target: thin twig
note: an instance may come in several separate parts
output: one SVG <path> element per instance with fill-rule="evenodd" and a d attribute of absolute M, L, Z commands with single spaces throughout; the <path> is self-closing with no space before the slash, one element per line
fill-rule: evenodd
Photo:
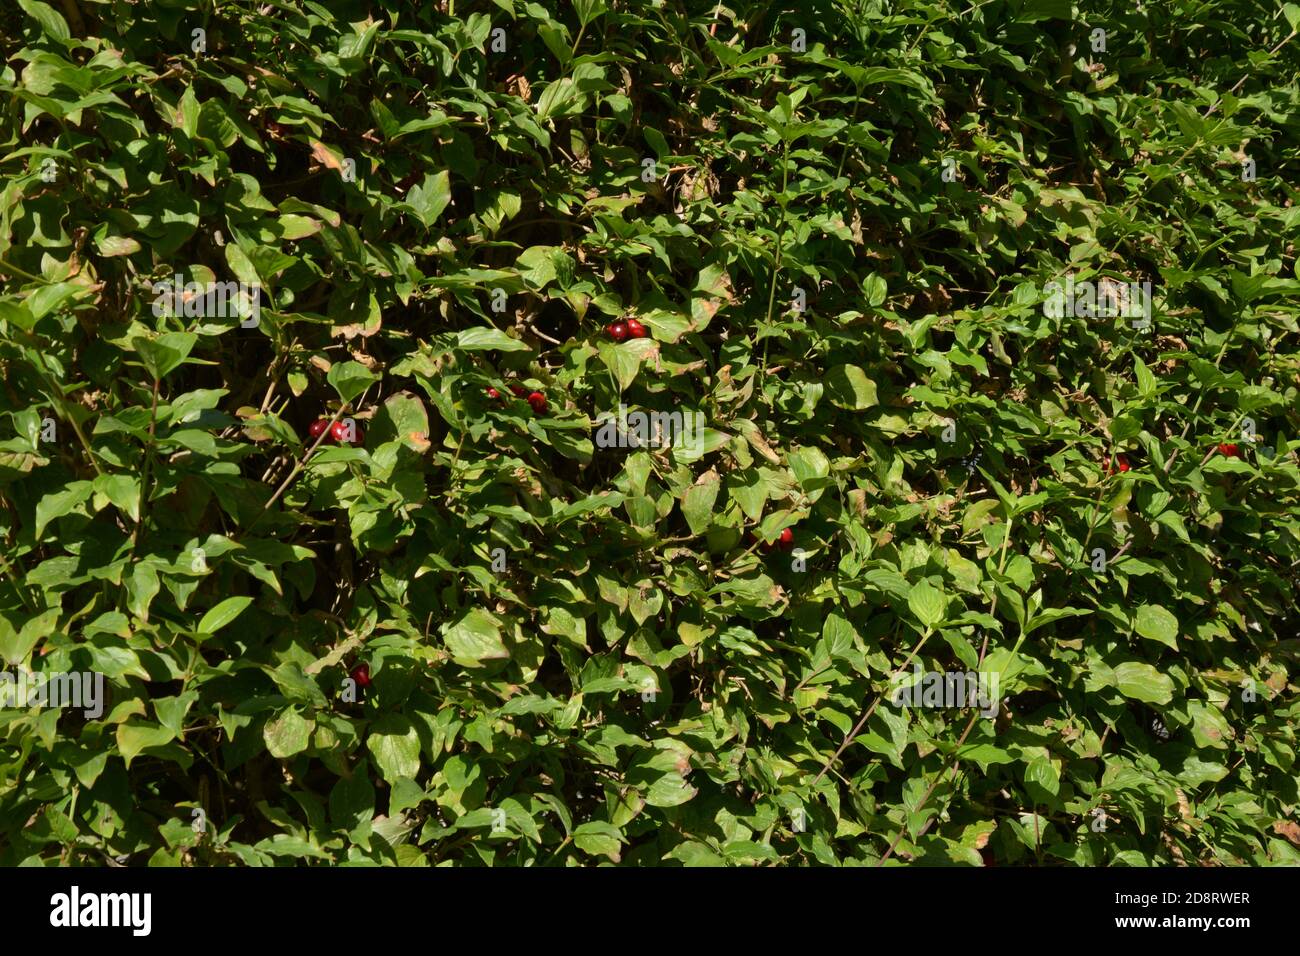
<path fill-rule="evenodd" d="M 262 511 L 258 514 L 245 530 L 245 534 L 249 532 L 282 496 L 294 479 L 303 469 L 312 456 L 316 449 L 326 438 L 330 433 L 332 425 L 340 420 L 348 411 L 351 403 L 344 403 L 330 421 L 329 426 L 320 433 L 291 471 L 264 506 Z"/>

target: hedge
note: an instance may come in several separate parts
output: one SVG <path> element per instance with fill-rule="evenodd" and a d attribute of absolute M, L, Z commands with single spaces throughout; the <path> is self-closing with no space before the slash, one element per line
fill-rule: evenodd
<path fill-rule="evenodd" d="M 0 563 L 0 865 L 907 865 L 1181 866 L 1300 864 L 1295 724 L 1300 531 L 1297 161 L 1300 157 L 1300 6 L 1268 0 L 898 0 L 644 0 L 364 2 L 21 0 L 0 10 Z"/>

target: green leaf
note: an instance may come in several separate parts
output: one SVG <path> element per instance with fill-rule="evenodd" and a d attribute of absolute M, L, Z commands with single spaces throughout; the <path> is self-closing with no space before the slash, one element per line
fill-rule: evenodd
<path fill-rule="evenodd" d="M 979 765 L 982 771 L 986 771 L 990 765 L 1010 764 L 1016 762 L 1014 757 L 1006 751 L 989 744 L 966 744 L 957 754 L 958 759 L 972 761 Z"/>
<path fill-rule="evenodd" d="M 314 723 L 303 717 L 294 710 L 287 710 L 278 717 L 267 722 L 264 727 L 263 736 L 269 754 L 278 759 L 289 758 L 307 749 Z"/>
<path fill-rule="evenodd" d="M 85 295 L 86 291 L 85 287 L 73 282 L 58 282 L 42 286 L 28 296 L 26 304 L 32 315 L 34 320 L 38 320 L 49 314 L 59 311 L 69 299 L 79 298 Z"/>
<path fill-rule="evenodd" d="M 718 867 L 726 865 L 726 860 L 711 849 L 705 844 L 695 841 L 687 841 L 678 844 L 668 853 L 668 857 L 680 861 L 685 867 Z"/>
<path fill-rule="evenodd" d="M 682 497 L 682 510 L 692 534 L 697 535 L 703 534 L 708 528 L 712 520 L 713 510 L 720 488 L 720 479 L 716 471 L 710 469 L 685 491 Z"/>
<path fill-rule="evenodd" d="M 908 595 L 908 606 L 914 616 L 928 629 L 933 629 L 945 620 L 947 599 L 943 592 L 936 588 L 927 581 L 923 580 L 911 586 Z"/>
<path fill-rule="evenodd" d="M 538 98 L 536 108 L 538 119 L 543 120 L 564 115 L 577 110 L 585 99 L 572 78 L 563 77 L 545 85 Z"/>
<path fill-rule="evenodd" d="M 71 32 L 65 19 L 52 6 L 39 0 L 18 0 L 18 5 L 30 16 L 37 20 L 46 35 L 60 41 L 68 41 L 71 37 Z"/>
<path fill-rule="evenodd" d="M 373 819 L 375 810 L 375 789 L 369 779 L 367 762 L 363 760 L 352 768 L 350 774 L 339 779 L 330 792 L 328 804 L 330 820 L 335 826 L 347 831 L 352 831 Z"/>
<path fill-rule="evenodd" d="M 406 202 L 414 211 L 424 226 L 428 228 L 434 224 L 451 201 L 450 175 L 448 170 L 443 170 L 435 175 L 426 174 L 421 183 L 411 188 L 406 198 Z"/>
<path fill-rule="evenodd" d="M 1162 606 L 1147 604 L 1143 604 L 1138 608 L 1135 619 L 1134 628 L 1139 635 L 1166 645 L 1177 650 L 1177 639 L 1179 632 L 1179 623 L 1176 617 Z"/>
<path fill-rule="evenodd" d="M 477 327 L 460 331 L 457 336 L 457 346 L 464 350 L 497 350 L 509 352 L 516 351 L 531 351 L 527 344 L 493 327 Z"/>
<path fill-rule="evenodd" d="M 132 475 L 101 475 L 94 480 L 93 487 L 95 492 L 104 495 L 115 507 L 134 521 L 138 521 L 140 517 L 140 501 L 141 493 L 139 479 Z"/>
<path fill-rule="evenodd" d="M 400 714 L 386 714 L 373 725 L 367 739 L 367 747 L 385 779 L 391 784 L 402 778 L 413 778 L 418 774 L 420 766 L 419 754 L 420 744 L 416 729 L 409 719 Z"/>
<path fill-rule="evenodd" d="M 384 399 L 383 413 L 372 430 L 377 432 L 381 426 L 385 438 L 395 438 L 417 453 L 422 453 L 428 449 L 429 418 L 424 403 L 415 395 L 405 392 L 399 392 Z"/>
<path fill-rule="evenodd" d="M 297 661 L 287 661 L 282 663 L 269 673 L 286 698 L 296 703 L 301 703 L 323 708 L 327 705 L 327 701 L 318 684 L 306 673 Z"/>
<path fill-rule="evenodd" d="M 1126 662 L 1117 666 L 1114 670 L 1115 685 L 1123 696 L 1150 703 L 1165 704 L 1172 700 L 1173 683 L 1170 678 L 1156 670 L 1152 665 L 1138 662 Z"/>
<path fill-rule="evenodd" d="M 1140 357 L 1134 356 L 1134 366 L 1139 392 L 1143 398 L 1150 398 L 1156 394 L 1156 381 L 1154 376 Z"/>
<path fill-rule="evenodd" d="M 141 336 L 132 340 L 132 344 L 140 356 L 142 362 L 151 375 L 160 380 L 184 363 L 197 341 L 197 335 L 190 333 L 176 333 L 163 333 L 154 337 Z"/>
<path fill-rule="evenodd" d="M 620 850 L 623 839 L 621 831 L 609 823 L 602 821 L 592 821 L 580 825 L 572 834 L 574 844 L 582 851 L 592 856 L 603 855 L 615 863 L 621 862 Z"/>
<path fill-rule="evenodd" d="M 521 279 L 530 289 L 539 292 L 556 279 L 558 275 L 558 250 L 551 246 L 532 246 L 519 255 L 515 265 Z"/>
<path fill-rule="evenodd" d="M 146 749 L 166 745 L 176 738 L 173 731 L 163 726 L 148 724 L 130 724 L 124 723 L 118 725 L 116 732 L 117 749 L 128 768 L 134 758 Z"/>
<path fill-rule="evenodd" d="M 445 643 L 458 663 L 474 666 L 486 660 L 505 659 L 511 656 L 503 641 L 499 624 L 496 618 L 487 612 L 476 608 L 465 613 L 444 632 Z"/>
<path fill-rule="evenodd" d="M 1181 770 L 1178 775 L 1178 780 L 1186 787 L 1197 788 L 1206 783 L 1222 780 L 1232 771 L 1219 760 L 1211 761 L 1203 760 L 1193 752 L 1189 754 L 1183 762 Z"/>
<path fill-rule="evenodd" d="M 342 400 L 349 403 L 361 395 L 370 384 L 377 381 L 377 377 L 363 365 L 354 361 L 346 361 L 332 366 L 326 378 Z"/>
<path fill-rule="evenodd" d="M 1025 781 L 1027 785 L 1037 788 L 1049 797 L 1055 797 L 1059 794 L 1060 782 L 1059 772 L 1053 761 L 1046 757 L 1041 756 L 1032 760 L 1027 766 L 1025 772 Z"/>
<path fill-rule="evenodd" d="M 696 788 L 690 786 L 679 772 L 673 771 L 661 775 L 653 781 L 645 795 L 645 801 L 650 807 L 676 807 L 690 801 L 697 793 Z"/>
<path fill-rule="evenodd" d="M 875 383 L 870 380 L 862 369 L 853 365 L 838 365 L 831 369 L 826 378 L 826 387 L 828 396 L 833 403 L 841 407 L 853 410 L 861 410 L 877 405 L 877 392 Z"/>
<path fill-rule="evenodd" d="M 607 7 L 604 0 L 574 0 L 573 4 L 579 20 L 580 25 L 584 27 L 591 23 L 594 19 L 606 11 Z"/>
<path fill-rule="evenodd" d="M 91 496 L 95 488 L 91 481 L 73 481 L 59 491 L 46 494 L 37 504 L 35 512 L 35 538 L 40 541 L 44 529 L 50 521 L 67 515 L 80 508 Z"/>
<path fill-rule="evenodd" d="M 4 617 L 0 615 L 0 655 L 8 665 L 15 666 L 24 663 L 35 646 L 42 640 L 50 636 L 57 624 L 60 611 L 56 608 L 46 611 L 30 619 L 21 628 L 16 629 Z"/>
<path fill-rule="evenodd" d="M 1188 712 L 1192 720 L 1192 731 L 1195 744 L 1199 748 L 1226 750 L 1230 742 L 1235 736 L 1234 730 L 1221 709 L 1212 704 L 1201 701 L 1191 701 L 1188 705 Z"/>
<path fill-rule="evenodd" d="M 830 473 L 830 462 L 826 455 L 816 447 L 798 448 L 788 454 L 788 461 L 791 471 L 800 485 L 806 490 L 812 490 L 820 480 L 828 477 Z"/>
<path fill-rule="evenodd" d="M 183 131 L 187 137 L 194 138 L 197 133 L 201 109 L 195 93 L 193 85 L 187 87 L 179 102 L 176 119 L 176 123 Z"/>
<path fill-rule="evenodd" d="M 626 391 L 634 382 L 640 370 L 647 346 L 636 347 L 641 343 L 647 343 L 649 348 L 655 348 L 654 343 L 647 339 L 640 339 L 621 344 L 602 342 L 599 347 L 599 359 L 613 374 L 621 392 Z"/>
<path fill-rule="evenodd" d="M 868 307 L 876 308 L 883 304 L 887 295 L 887 285 L 885 279 L 874 273 L 870 273 L 864 281 L 863 287 Z"/>
<path fill-rule="evenodd" d="M 0 320 L 25 331 L 31 330 L 39 319 L 33 314 L 28 304 L 0 299 Z"/>
<path fill-rule="evenodd" d="M 230 243 L 225 246 L 225 256 L 227 263 L 237 280 L 251 287 L 258 287 L 261 283 L 260 277 L 251 259 L 237 244 Z"/>
<path fill-rule="evenodd" d="M 236 596 L 225 599 L 208 611 L 199 623 L 198 632 L 204 634 L 214 634 L 234 621 L 252 602 L 253 598 L 245 596 Z"/>

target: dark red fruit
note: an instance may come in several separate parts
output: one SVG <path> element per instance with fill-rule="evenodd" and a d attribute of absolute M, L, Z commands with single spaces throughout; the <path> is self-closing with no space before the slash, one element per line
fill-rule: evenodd
<path fill-rule="evenodd" d="M 359 687 L 368 687 L 371 683 L 370 670 L 368 664 L 362 663 L 356 666 L 351 672 L 351 677 Z"/>
<path fill-rule="evenodd" d="M 1105 474 L 1110 477 L 1117 471 L 1121 473 L 1126 472 L 1130 470 L 1130 466 L 1126 459 L 1123 455 L 1116 455 L 1113 460 L 1113 464 L 1109 463 L 1105 466 Z"/>
<path fill-rule="evenodd" d="M 519 384 L 513 383 L 509 387 L 512 393 L 517 397 L 523 398 L 527 394 L 527 390 Z"/>
<path fill-rule="evenodd" d="M 627 323 L 622 321 L 616 321 L 607 326 L 607 332 L 614 341 L 621 343 L 629 337 L 629 328 Z"/>
<path fill-rule="evenodd" d="M 534 391 L 526 397 L 528 402 L 535 414 L 544 414 L 548 408 L 546 399 L 542 392 L 538 391 Z"/>
<path fill-rule="evenodd" d="M 775 540 L 771 542 L 761 542 L 761 549 L 765 552 L 770 552 L 776 550 L 787 552 L 792 550 L 794 546 L 794 534 L 792 528 L 787 528 L 782 530 Z"/>
<path fill-rule="evenodd" d="M 363 432 L 360 426 L 349 419 L 332 423 L 329 427 L 329 434 L 327 440 L 342 444 L 350 444 L 357 448 L 363 445 Z"/>
<path fill-rule="evenodd" d="M 1229 457 L 1240 457 L 1238 445 L 1234 443 L 1222 443 L 1218 445 L 1218 452 L 1223 455 Z"/>
<path fill-rule="evenodd" d="M 768 542 L 752 531 L 745 531 L 745 543 L 752 545 L 756 544 L 764 552 L 770 552 L 777 549 L 784 550 L 790 550 L 793 545 L 793 533 L 791 529 L 784 529 L 777 538 Z"/>
<path fill-rule="evenodd" d="M 318 419 L 311 424 L 309 428 L 309 433 L 312 439 L 318 439 L 330 426 L 330 422 L 326 419 Z"/>
<path fill-rule="evenodd" d="M 497 389 L 493 387 L 489 387 L 487 390 L 487 394 L 490 399 L 496 400 L 501 397 L 501 393 Z"/>
<path fill-rule="evenodd" d="M 635 319 L 628 319 L 625 324 L 630 338 L 642 338 L 647 337 L 649 333 L 642 323 Z"/>

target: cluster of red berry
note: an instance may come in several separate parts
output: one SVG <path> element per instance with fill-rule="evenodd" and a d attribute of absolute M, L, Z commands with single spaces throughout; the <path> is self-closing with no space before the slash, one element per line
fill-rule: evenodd
<path fill-rule="evenodd" d="M 620 343 L 630 338 L 643 338 L 648 337 L 649 333 L 642 323 L 632 317 L 631 319 L 615 321 L 606 327 L 606 331 L 614 341 Z"/>
<path fill-rule="evenodd" d="M 309 434 L 313 440 L 317 439 L 328 431 L 325 441 L 340 444 L 348 443 L 349 435 L 349 424 L 344 421 L 336 421 L 332 423 L 327 419 L 317 419 L 309 428 Z M 362 428 L 352 422 L 351 444 L 356 447 L 364 445 Z"/>
<path fill-rule="evenodd" d="M 541 391 L 530 391 L 517 384 L 512 384 L 508 387 L 517 398 L 525 398 L 535 414 L 543 414 L 548 410 L 547 400 Z M 489 387 L 486 393 L 490 399 L 497 400 L 501 399 L 501 392 L 493 387 Z"/>
<path fill-rule="evenodd" d="M 635 319 L 618 320 L 605 327 L 608 334 L 617 342 L 622 342 L 630 338 L 644 338 L 649 336 L 649 332 L 642 323 Z M 542 391 L 530 391 L 517 384 L 510 384 L 509 389 L 516 397 L 525 399 L 536 415 L 546 414 L 548 408 L 547 399 Z M 502 392 L 494 387 L 487 387 L 486 394 L 491 400 L 501 400 Z"/>
<path fill-rule="evenodd" d="M 1234 443 L 1221 443 L 1216 447 L 1219 453 L 1227 457 L 1241 457 L 1239 450 L 1238 445 Z"/>

